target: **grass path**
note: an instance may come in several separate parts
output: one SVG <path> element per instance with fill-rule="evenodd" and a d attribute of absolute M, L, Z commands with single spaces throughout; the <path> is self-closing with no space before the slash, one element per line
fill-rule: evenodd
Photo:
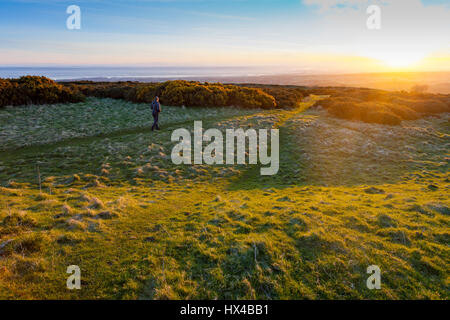
<path fill-rule="evenodd" d="M 298 161 L 294 161 L 295 154 L 291 148 L 294 142 L 293 137 L 285 127 L 285 123 L 291 119 L 302 115 L 307 110 L 313 106 L 319 101 L 326 98 L 328 96 L 320 96 L 312 95 L 312 96 L 305 98 L 296 109 L 279 111 L 277 119 L 271 127 L 275 129 L 279 129 L 280 137 L 280 170 L 276 176 L 265 177 L 261 177 L 260 173 L 261 165 L 252 166 L 244 172 L 243 172 L 239 179 L 232 181 L 229 188 L 232 190 L 246 189 L 246 190 L 263 188 L 278 187 L 291 185 L 291 181 L 286 181 L 287 177 L 292 174 L 292 170 Z"/>

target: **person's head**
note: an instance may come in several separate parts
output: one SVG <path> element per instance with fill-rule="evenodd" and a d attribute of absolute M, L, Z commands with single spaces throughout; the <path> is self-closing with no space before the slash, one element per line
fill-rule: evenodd
<path fill-rule="evenodd" d="M 157 95 L 155 99 L 158 103 L 159 101 L 159 97 Z"/>

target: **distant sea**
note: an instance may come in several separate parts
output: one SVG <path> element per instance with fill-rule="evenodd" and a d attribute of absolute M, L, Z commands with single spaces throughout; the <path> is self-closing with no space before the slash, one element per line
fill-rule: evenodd
<path fill-rule="evenodd" d="M 329 74 L 308 69 L 298 69 L 259 67 L 142 67 L 135 66 L 129 67 L 84 66 L 80 67 L 57 67 L 0 67 L 0 78 L 18 78 L 25 75 L 45 76 L 58 81 L 70 80 L 115 81 L 159 82 L 178 79 L 230 83 L 249 83 L 309 86 L 362 87 L 394 91 L 409 90 L 416 85 L 426 84 L 430 93 L 450 94 L 450 72 L 420 72 L 341 74 Z"/>
<path fill-rule="evenodd" d="M 138 80 L 141 78 L 159 78 L 176 79 L 206 77 L 244 77 L 261 76 L 275 74 L 279 74 L 281 70 L 276 69 L 249 67 L 0 67 L 0 78 L 17 78 L 26 75 L 41 76 L 45 76 L 54 80 L 94 79 L 110 79 L 108 80 L 131 78 Z"/>

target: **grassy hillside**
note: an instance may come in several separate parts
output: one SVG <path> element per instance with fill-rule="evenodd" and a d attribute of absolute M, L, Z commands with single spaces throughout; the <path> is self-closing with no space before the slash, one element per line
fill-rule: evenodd
<path fill-rule="evenodd" d="M 208 108 L 227 107 L 245 109 L 298 109 L 303 99 L 311 94 L 327 96 L 317 107 L 323 107 L 333 116 L 341 119 L 391 125 L 399 125 L 405 120 L 416 120 L 427 116 L 450 112 L 450 95 L 438 94 L 429 94 L 421 91 L 401 92 L 392 92 L 363 88 L 306 87 L 252 84 L 246 85 L 239 85 L 180 80 L 157 83 L 122 82 L 101 82 L 83 81 L 58 83 L 45 77 L 27 76 L 17 79 L 0 79 L 0 107 L 35 104 L 39 105 L 85 101 L 86 97 L 108 98 L 137 103 L 151 103 L 155 96 L 159 96 L 161 104 L 186 108 Z M 63 125 L 71 130 L 63 133 L 67 136 L 76 135 L 87 128 L 80 128 L 69 120 Z M 102 116 L 103 107 L 94 106 L 86 117 Z M 34 127 L 34 119 L 45 124 L 47 119 L 36 119 L 31 111 L 29 117 L 24 120 Z M 116 115 L 116 119 L 131 120 L 130 115 Z M 78 113 L 70 112 L 78 121 L 83 112 Z M 109 126 L 108 132 L 116 130 L 117 126 Z M 59 128 L 49 127 L 52 132 L 59 131 Z M 37 111 L 43 111 L 42 106 Z M 35 143 L 31 139 L 28 143 Z"/>
<path fill-rule="evenodd" d="M 162 132 L 150 132 L 151 115 L 147 105 L 108 99 L 89 98 L 86 102 L 42 107 L 31 106 L 0 109 L 0 298 L 84 299 L 89 298 L 125 299 L 293 299 L 314 298 L 359 299 L 449 299 L 449 293 L 449 134 L 449 114 L 404 121 L 395 126 L 348 121 L 332 117 L 325 109 L 307 109 L 325 97 L 311 96 L 295 109 L 281 110 L 163 107 Z M 193 130 L 193 119 L 203 119 L 203 128 L 280 128 L 280 173 L 273 177 L 261 177 L 257 166 L 174 166 L 170 159 L 172 130 L 183 127 Z M 79 264 L 82 274 L 82 290 L 66 290 L 66 267 Z M 372 291 L 366 288 L 366 268 L 378 264 L 382 271 L 382 290 Z"/>

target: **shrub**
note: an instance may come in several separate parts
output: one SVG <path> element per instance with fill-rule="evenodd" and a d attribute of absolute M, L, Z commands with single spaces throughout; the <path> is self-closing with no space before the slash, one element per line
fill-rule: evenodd
<path fill-rule="evenodd" d="M 283 108 L 296 108 L 304 97 L 304 91 L 299 88 L 287 88 L 275 86 L 274 87 L 264 88 L 263 91 L 274 97 L 277 103 L 277 105 Z"/>
<path fill-rule="evenodd" d="M 11 105 L 11 106 L 29 104 L 48 104 L 74 102 L 84 101 L 84 96 L 75 88 L 66 87 L 59 84 L 52 80 L 45 77 L 29 76 L 25 76 L 18 79 L 0 79 L 0 107 Z"/>
<path fill-rule="evenodd" d="M 259 108 L 268 109 L 275 108 L 277 104 L 274 97 L 260 89 L 243 87 L 232 85 L 225 85 L 218 83 L 213 84 L 191 81 L 177 80 L 160 83 L 153 83 L 143 84 L 134 82 L 118 83 L 105 83 L 81 82 L 67 83 L 66 86 L 77 86 L 82 93 L 88 96 L 107 97 L 117 99 L 123 99 L 134 102 L 145 103 L 149 103 L 153 100 L 155 96 L 159 96 L 162 104 L 174 106 L 199 107 L 214 107 L 237 106 L 244 108 Z"/>
<path fill-rule="evenodd" d="M 229 100 L 229 105 L 234 105 L 239 107 L 250 108 L 254 108 L 271 109 L 277 107 L 276 102 L 274 97 L 264 92 L 260 89 L 240 87 L 233 86 L 230 91 Z"/>
<path fill-rule="evenodd" d="M 368 123 L 374 123 L 392 125 L 399 125 L 403 119 L 415 119 L 419 117 L 417 113 L 406 107 L 399 105 L 395 105 L 383 102 L 365 102 L 352 98 L 328 98 L 320 104 L 331 114 L 336 117 L 343 119 L 367 122 Z"/>
<path fill-rule="evenodd" d="M 450 100 L 448 95 L 438 95 L 421 93 L 395 92 L 388 92 L 370 89 L 348 88 L 318 88 L 311 89 L 311 93 L 318 94 L 327 94 L 331 97 L 318 103 L 331 114 L 339 118 L 374 123 L 396 125 L 400 124 L 402 120 L 414 120 L 426 115 L 441 113 L 446 112 L 450 112 Z"/>
<path fill-rule="evenodd" d="M 20 95 L 18 91 L 18 86 L 17 84 L 5 79 L 0 79 L 0 107 L 15 104 L 12 102 L 20 100 L 19 99 Z"/>
<path fill-rule="evenodd" d="M 428 114 L 433 114 L 445 112 L 450 112 L 450 104 L 446 103 L 443 101 L 436 99 L 416 99 L 416 100 L 400 98 L 393 99 L 393 103 L 404 105 L 417 112 Z"/>

